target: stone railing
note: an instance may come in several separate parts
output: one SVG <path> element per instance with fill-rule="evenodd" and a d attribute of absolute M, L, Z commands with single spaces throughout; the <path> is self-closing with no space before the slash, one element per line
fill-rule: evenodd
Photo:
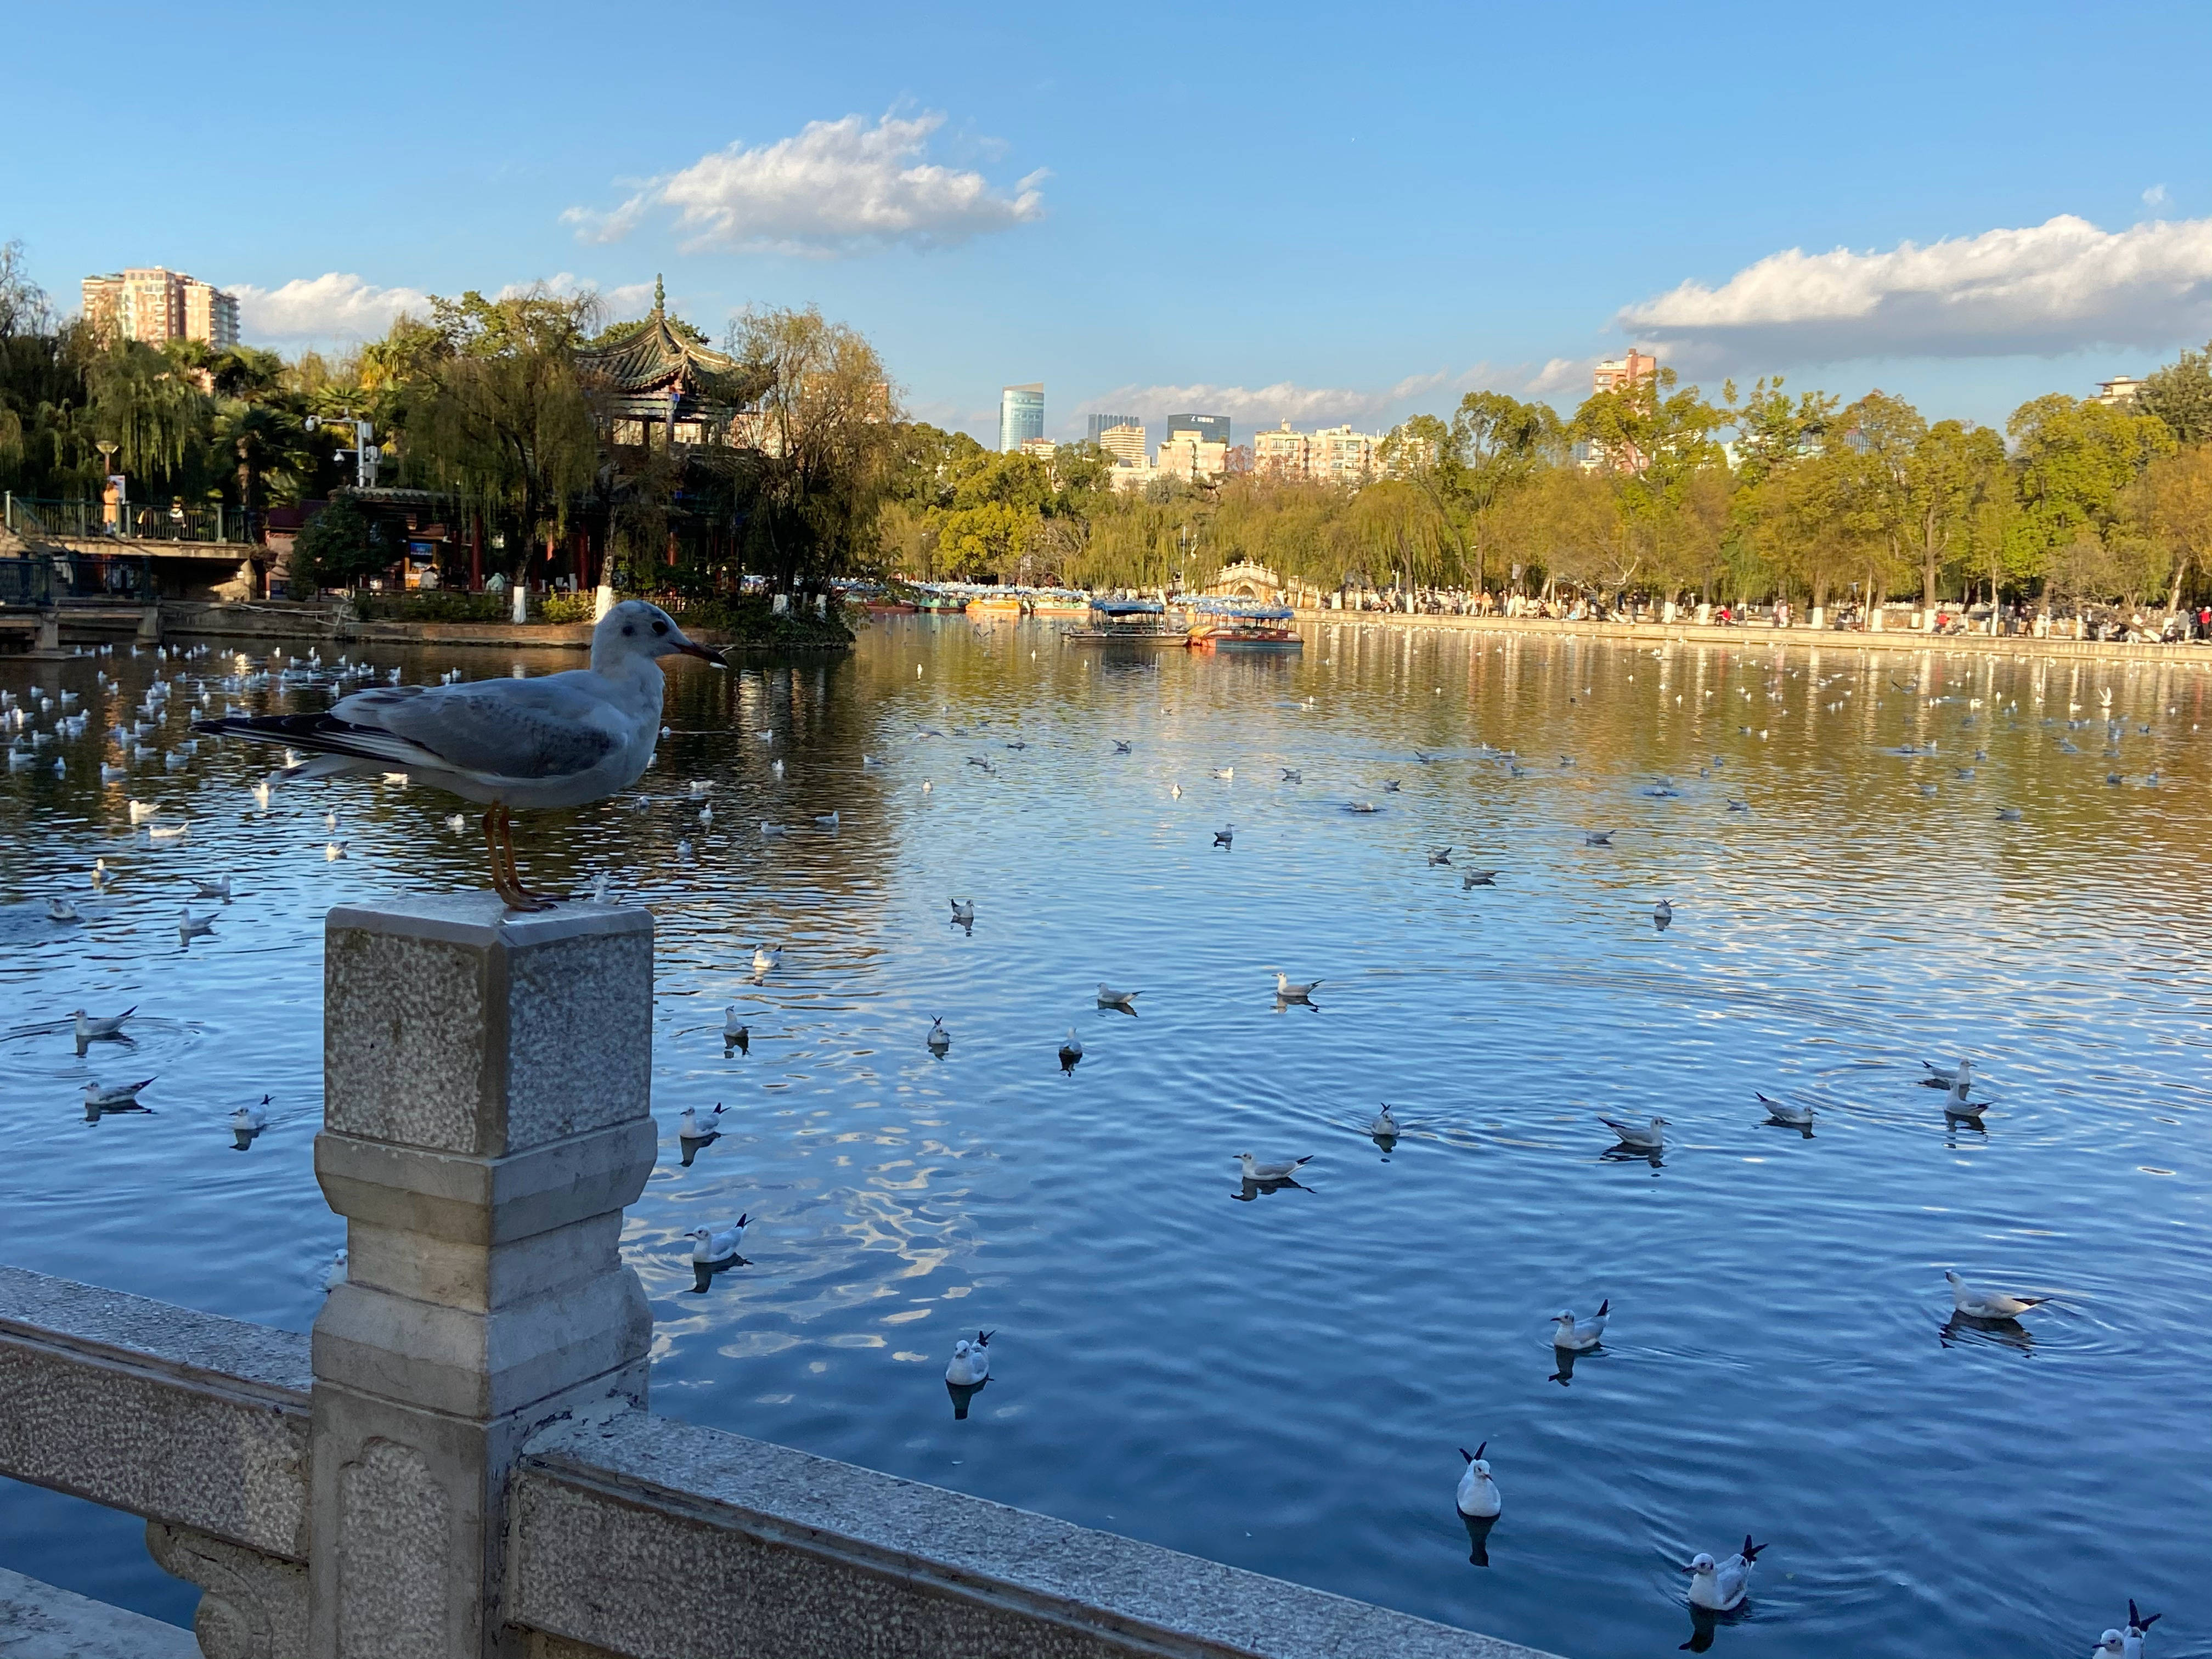
<path fill-rule="evenodd" d="M 325 1119 L 315 1163 L 327 1200 L 348 1218 L 349 1267 L 307 1338 L 15 1270 L 0 1269 L 0 1473 L 144 1516 L 155 1561 L 203 1589 L 195 1632 L 209 1659 L 914 1659 L 1273 1656 L 1291 1659 L 1537 1659 L 1534 1650 L 939 1489 L 647 1413 L 649 1312 L 641 1285 L 617 1251 L 624 1206 L 641 1193 L 658 1150 L 648 1109 L 653 924 L 646 911 L 581 905 L 510 918 L 485 894 L 330 913 L 325 964 Z"/>

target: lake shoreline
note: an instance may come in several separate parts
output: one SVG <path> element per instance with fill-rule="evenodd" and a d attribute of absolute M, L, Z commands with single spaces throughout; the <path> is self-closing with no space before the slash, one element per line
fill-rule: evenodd
<path fill-rule="evenodd" d="M 1940 635 L 1904 631 L 1839 631 L 1799 626 L 1779 629 L 1763 624 L 1731 626 L 1678 623 L 1572 622 L 1553 618 L 1512 617 L 1298 609 L 1299 623 L 1413 628 L 1504 635 L 1528 635 L 1637 642 L 1731 645 L 1749 649 L 1771 645 L 1808 649 L 1867 649 L 1911 653 L 1940 651 L 2008 657 L 2170 662 L 2212 667 L 2212 641 L 2182 646 L 1983 635 Z"/>

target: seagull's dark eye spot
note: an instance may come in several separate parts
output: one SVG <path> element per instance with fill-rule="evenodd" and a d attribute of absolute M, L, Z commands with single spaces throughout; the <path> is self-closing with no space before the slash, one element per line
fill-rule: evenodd
<path fill-rule="evenodd" d="M 635 627 L 626 623 L 622 631 L 625 636 L 633 636 L 635 631 Z"/>
<path fill-rule="evenodd" d="M 670 624 L 665 620 L 655 620 L 652 625 L 653 632 L 657 635 L 666 635 Z"/>

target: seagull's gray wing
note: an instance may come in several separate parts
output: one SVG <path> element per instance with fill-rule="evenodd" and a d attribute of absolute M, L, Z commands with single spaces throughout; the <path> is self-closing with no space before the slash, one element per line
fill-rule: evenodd
<path fill-rule="evenodd" d="M 625 735 L 617 711 L 563 674 L 528 679 L 486 680 L 441 687 L 407 686 L 365 690 L 343 698 L 330 710 L 331 716 L 357 728 L 384 732 L 453 769 L 489 776 L 550 780 L 587 771 L 619 746 Z"/>

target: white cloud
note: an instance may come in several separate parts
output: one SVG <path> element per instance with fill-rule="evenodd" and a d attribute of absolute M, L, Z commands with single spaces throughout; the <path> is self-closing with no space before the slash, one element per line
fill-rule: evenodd
<path fill-rule="evenodd" d="M 361 339 L 381 337 L 401 312 L 425 313 L 429 296 L 409 287 L 374 287 L 357 275 L 330 272 L 313 278 L 295 278 L 273 289 L 242 283 L 228 286 L 240 302 L 241 337 L 255 342 Z"/>
<path fill-rule="evenodd" d="M 1903 356 L 1951 358 L 2024 354 L 2056 355 L 2097 346 L 2164 347 L 2212 332 L 2212 220 L 2150 222 L 2111 234 L 2075 216 L 2059 216 L 2044 224 L 1864 253 L 1841 249 L 1811 256 L 1796 248 L 1763 258 L 1714 289 L 1693 281 L 1619 313 L 1617 325 L 1641 339 L 1667 343 L 1671 360 L 1696 367 Z"/>
<path fill-rule="evenodd" d="M 586 241 L 612 242 L 628 235 L 657 210 L 671 211 L 686 252 L 712 250 L 831 257 L 891 246 L 947 246 L 1041 218 L 1042 171 L 1030 173 L 1007 190 L 994 187 L 981 173 L 939 166 L 924 159 L 928 142 L 946 119 L 942 112 L 927 112 L 909 118 L 887 114 L 874 123 L 856 113 L 836 121 L 812 121 L 797 136 L 750 148 L 735 143 L 647 185 L 608 214 L 573 207 L 562 216 Z"/>
<path fill-rule="evenodd" d="M 2142 199 L 2146 206 L 2154 210 L 2166 205 L 2169 200 L 2166 185 L 2159 182 L 2148 187 L 2142 192 Z"/>

